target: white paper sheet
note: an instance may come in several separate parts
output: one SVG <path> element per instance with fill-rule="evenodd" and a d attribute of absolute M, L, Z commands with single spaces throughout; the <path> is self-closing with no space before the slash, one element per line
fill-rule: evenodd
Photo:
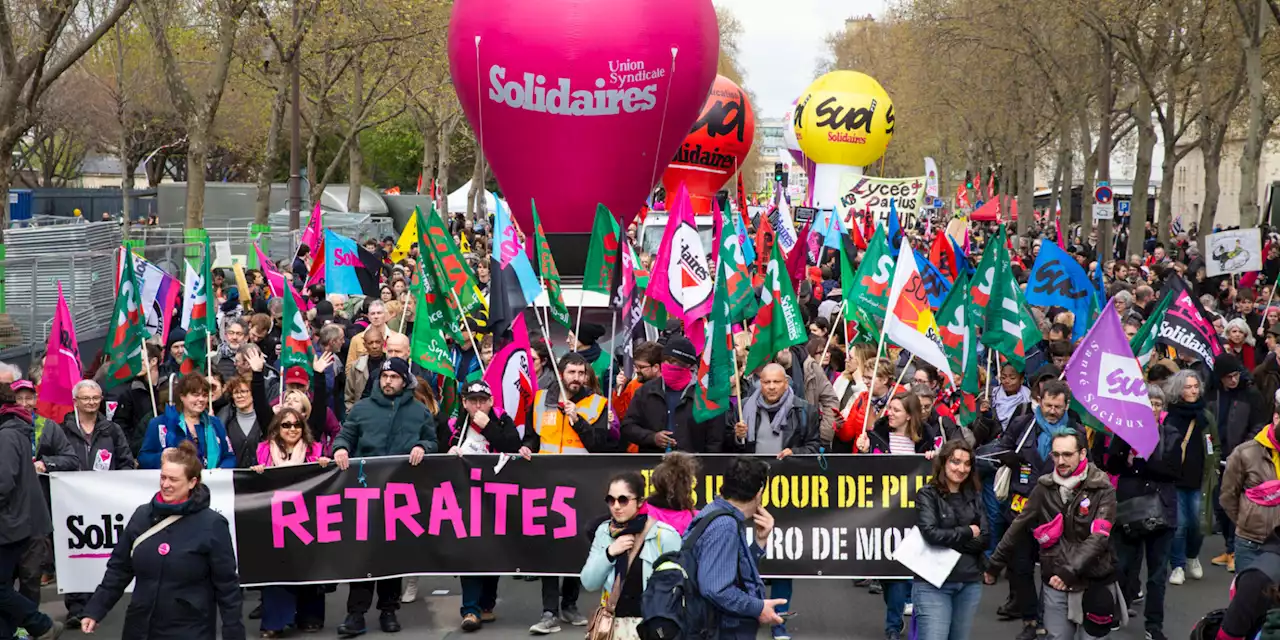
<path fill-rule="evenodd" d="M 940 589 L 961 556 L 959 552 L 949 548 L 931 546 L 923 538 L 917 527 L 912 528 L 895 549 L 895 559 L 907 568 L 936 587 Z"/>

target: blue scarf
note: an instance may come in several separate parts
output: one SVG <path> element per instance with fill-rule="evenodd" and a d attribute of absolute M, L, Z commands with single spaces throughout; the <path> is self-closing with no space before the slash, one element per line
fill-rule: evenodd
<path fill-rule="evenodd" d="M 1050 423 L 1044 417 L 1039 406 L 1034 409 L 1034 415 L 1036 423 L 1042 428 L 1037 439 L 1037 451 L 1041 460 L 1047 459 L 1051 450 L 1051 445 L 1053 437 L 1070 428 L 1069 415 L 1065 412 L 1060 420 L 1056 423 Z"/>

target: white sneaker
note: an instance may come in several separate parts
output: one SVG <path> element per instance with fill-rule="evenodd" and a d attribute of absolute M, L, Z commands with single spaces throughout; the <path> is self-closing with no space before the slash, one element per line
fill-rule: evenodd
<path fill-rule="evenodd" d="M 913 616 L 913 603 L 906 603 L 903 612 L 903 616 Z"/>
<path fill-rule="evenodd" d="M 1185 576 L 1183 568 L 1174 568 L 1171 573 L 1169 580 L 1169 583 L 1175 585 L 1181 585 L 1185 583 Z"/>
<path fill-rule="evenodd" d="M 400 601 L 403 603 L 410 603 L 415 602 L 418 596 L 418 577 L 405 578 L 404 591 Z"/>
<path fill-rule="evenodd" d="M 1187 562 L 1187 574 L 1190 578 L 1198 580 L 1202 579 L 1204 574 L 1202 566 L 1199 560 L 1195 558 L 1190 558 Z"/>

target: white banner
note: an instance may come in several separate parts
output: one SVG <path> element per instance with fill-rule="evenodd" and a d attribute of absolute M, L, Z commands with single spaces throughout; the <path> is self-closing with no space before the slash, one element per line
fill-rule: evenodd
<path fill-rule="evenodd" d="M 103 472 L 57 472 L 50 475 L 54 552 L 59 593 L 93 593 L 105 573 L 107 561 L 137 508 L 149 502 L 159 490 L 159 470 L 132 470 Z M 211 492 L 211 508 L 227 517 L 234 545 L 236 539 L 234 505 L 234 492 L 231 470 L 205 470 L 203 480 Z"/>
<path fill-rule="evenodd" d="M 924 159 L 925 169 L 926 186 L 925 190 L 926 194 L 929 198 L 935 198 L 939 197 L 939 191 L 938 176 L 936 164 L 932 157 L 927 157 Z"/>
<path fill-rule="evenodd" d="M 878 178 L 846 174 L 842 178 L 839 192 L 841 196 L 839 204 L 842 219 L 848 228 L 851 224 L 855 213 L 861 215 L 869 211 L 876 225 L 887 224 L 891 210 L 895 209 L 899 215 L 901 228 L 915 226 L 925 197 L 926 177 L 896 178 Z"/>
<path fill-rule="evenodd" d="M 779 202 L 776 208 L 770 211 L 768 215 L 768 221 L 775 234 L 775 241 L 782 250 L 784 256 L 789 253 L 798 241 L 798 237 L 788 202 L 783 198 Z"/>
<path fill-rule="evenodd" d="M 1262 269 L 1261 229 L 1253 228 L 1214 233 L 1206 236 L 1206 276 L 1211 277 L 1227 274 L 1254 272 Z"/>

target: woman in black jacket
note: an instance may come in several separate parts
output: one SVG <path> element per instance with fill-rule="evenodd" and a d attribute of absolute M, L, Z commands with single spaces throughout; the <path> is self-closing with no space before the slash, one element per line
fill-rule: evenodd
<path fill-rule="evenodd" d="M 245 640 L 245 628 L 242 621 L 242 597 L 238 580 L 236 559 L 226 518 L 210 508 L 210 491 L 201 481 L 202 464 L 193 443 L 184 440 L 178 447 L 166 449 L 162 455 L 160 490 L 153 499 L 135 510 L 119 543 L 115 546 L 102 581 L 87 606 L 80 625 L 83 633 L 92 633 L 122 596 L 128 584 L 136 578 L 121 638 L 129 640 L 215 640 L 219 612 L 224 640 Z"/>
<path fill-rule="evenodd" d="M 916 496 L 917 526 L 925 542 L 932 546 L 950 548 L 962 554 L 940 589 L 918 577 L 912 584 L 912 599 L 919 637 L 925 640 L 941 639 L 967 640 L 982 593 L 982 575 L 986 565 L 985 551 L 988 541 L 989 531 L 978 478 L 974 468 L 973 448 L 963 439 L 947 441 L 933 461 L 933 480 L 920 489 Z"/>
<path fill-rule="evenodd" d="M 1126 602 L 1135 603 L 1140 593 L 1139 578 L 1144 556 L 1148 565 L 1144 608 L 1145 630 L 1150 638 L 1163 638 L 1164 601 L 1169 570 L 1168 560 L 1178 521 L 1177 495 L 1174 484 L 1181 476 L 1181 434 L 1176 427 L 1169 426 L 1161 418 L 1164 412 L 1165 398 L 1159 387 L 1149 386 L 1149 398 L 1159 424 L 1157 447 L 1149 459 L 1142 458 L 1121 438 L 1112 436 L 1102 468 L 1108 473 L 1117 476 L 1117 494 L 1118 514 L 1132 513 L 1133 522 L 1119 517 L 1112 540 L 1117 556 L 1121 585 Z M 1142 507 L 1150 508 L 1158 505 L 1160 523 L 1154 518 L 1135 519 L 1143 512 Z"/>

